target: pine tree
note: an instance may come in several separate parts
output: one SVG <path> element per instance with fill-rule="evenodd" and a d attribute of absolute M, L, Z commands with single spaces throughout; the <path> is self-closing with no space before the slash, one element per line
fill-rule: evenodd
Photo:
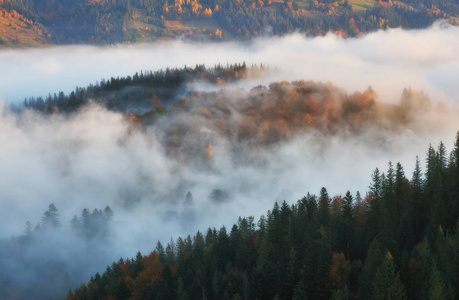
<path fill-rule="evenodd" d="M 54 204 L 55 203 L 51 203 L 48 208 L 48 209 L 44 214 L 42 218 L 42 227 L 46 229 L 51 228 L 56 228 L 60 227 L 60 223 L 59 218 L 58 211 Z"/>
<path fill-rule="evenodd" d="M 308 299 L 305 289 L 304 283 L 301 280 L 295 287 L 294 291 L 294 295 L 292 299 L 293 300 L 304 300 Z"/>
<path fill-rule="evenodd" d="M 424 234 L 426 223 L 427 225 L 427 218 L 428 212 L 426 203 L 423 197 L 423 193 L 424 181 L 422 177 L 422 173 L 420 165 L 420 161 L 418 156 L 416 156 L 416 160 L 415 169 L 413 172 L 411 183 L 412 185 L 412 196 L 414 224 L 414 232 L 416 240 L 420 240 Z"/>
<path fill-rule="evenodd" d="M 429 284 L 429 288 L 428 299 L 431 300 L 439 300 L 450 299 L 449 294 L 448 296 L 447 288 L 442 275 L 440 271 L 436 268 L 435 262 L 434 260 L 434 264 L 432 268 Z"/>
<path fill-rule="evenodd" d="M 431 199 L 432 199 L 436 189 L 438 189 L 439 172 L 438 161 L 438 157 L 435 151 L 431 145 L 429 145 L 426 161 L 425 185 L 425 189 L 424 189 L 426 201 L 428 199 L 429 205 L 428 209 L 430 210 L 433 207 Z"/>
<path fill-rule="evenodd" d="M 318 207 L 319 219 L 319 223 L 324 226 L 326 227 L 329 225 L 330 219 L 330 198 L 328 194 L 327 189 L 324 187 L 321 188 Z"/>
<path fill-rule="evenodd" d="M 444 176 L 447 165 L 447 156 L 446 149 L 443 143 L 443 142 L 440 141 L 440 143 L 438 147 L 437 156 L 438 170 L 442 176 Z"/>
<path fill-rule="evenodd" d="M 353 203 L 353 195 L 348 190 L 344 198 L 344 203 L 342 207 L 343 225 L 343 236 L 342 238 L 344 242 L 343 248 L 340 249 L 345 250 L 346 256 L 349 260 L 352 246 L 353 246 L 354 236 L 354 226 Z"/>
<path fill-rule="evenodd" d="M 359 191 L 356 192 L 355 206 L 358 207 L 363 205 L 363 201 L 361 195 Z"/>
<path fill-rule="evenodd" d="M 344 202 L 342 208 L 342 214 L 345 220 L 351 221 L 353 217 L 352 211 L 353 207 L 353 202 L 354 200 L 352 194 L 351 195 L 350 191 L 347 191 L 345 196 L 344 198 Z"/>
<path fill-rule="evenodd" d="M 177 294 L 176 299 L 179 300 L 188 300 L 189 298 L 185 288 L 185 284 L 184 284 L 182 279 L 180 276 L 178 279 L 178 285 L 176 293 Z"/>
<path fill-rule="evenodd" d="M 193 251 L 197 257 L 197 258 L 202 259 L 204 256 L 205 247 L 205 243 L 204 238 L 201 232 L 198 231 L 194 237 L 193 240 Z"/>
<path fill-rule="evenodd" d="M 387 174 L 384 178 L 383 182 L 382 183 L 382 195 L 385 207 L 387 209 L 388 204 L 387 202 L 391 200 L 393 198 L 395 186 L 395 179 L 396 175 L 394 171 L 393 165 L 391 161 L 389 161 L 388 166 Z"/>
<path fill-rule="evenodd" d="M 26 237 L 30 237 L 32 234 L 32 226 L 30 222 L 28 220 L 26 223 L 26 228 L 24 234 Z"/>
<path fill-rule="evenodd" d="M 405 176 L 403 168 L 400 163 L 397 163 L 396 168 L 394 200 L 394 213 L 396 216 L 394 230 L 397 230 L 397 237 L 396 237 L 398 245 L 406 249 L 411 248 L 414 244 L 415 238 L 413 235 L 413 214 L 414 206 L 413 208 L 412 187 Z"/>
<path fill-rule="evenodd" d="M 72 230 L 76 233 L 80 233 L 79 232 L 81 229 L 81 225 L 80 221 L 76 215 L 75 214 L 71 221 L 71 226 Z"/>
<path fill-rule="evenodd" d="M 369 187 L 369 191 L 373 198 L 376 198 L 377 200 L 381 199 L 382 195 L 382 189 L 383 185 L 381 175 L 378 168 L 376 168 L 373 173 L 371 177 L 372 177 L 372 182 Z"/>
<path fill-rule="evenodd" d="M 104 210 L 104 215 L 108 222 L 109 221 L 112 219 L 114 214 L 112 209 L 108 206 L 106 206 Z"/>
<path fill-rule="evenodd" d="M 177 263 L 180 263 L 187 253 L 186 251 L 186 247 L 185 242 L 180 236 L 177 240 L 176 251 L 176 259 Z"/>
<path fill-rule="evenodd" d="M 193 197 L 192 193 L 189 190 L 186 195 L 186 197 L 184 203 L 185 206 L 192 206 L 194 204 Z"/>
<path fill-rule="evenodd" d="M 366 223 L 367 240 L 370 241 L 380 233 L 383 223 L 383 207 L 382 196 L 383 190 L 384 174 L 381 174 L 377 167 L 372 174 L 372 182 L 369 187 L 368 208 L 368 214 L 367 212 L 368 219 Z"/>
<path fill-rule="evenodd" d="M 165 264 L 169 265 L 170 266 L 174 265 L 176 262 L 176 249 L 174 240 L 171 237 L 171 240 L 166 247 L 165 254 Z"/>
<path fill-rule="evenodd" d="M 381 245 L 378 240 L 374 238 L 368 250 L 365 261 L 359 276 L 360 290 L 362 299 L 370 299 L 372 291 L 372 287 L 374 282 L 377 268 L 382 264 L 382 260 L 384 252 Z"/>
<path fill-rule="evenodd" d="M 157 243 L 156 249 L 155 247 L 155 252 L 158 253 L 159 259 L 163 264 L 165 262 L 166 254 L 166 253 L 163 246 L 159 240 Z"/>
<path fill-rule="evenodd" d="M 382 264 L 379 268 L 375 276 L 375 280 L 373 290 L 372 299 L 379 300 L 401 300 L 406 299 L 406 293 L 404 285 L 401 283 L 399 273 L 395 269 L 395 264 L 392 256 L 390 252 L 387 252 Z"/>

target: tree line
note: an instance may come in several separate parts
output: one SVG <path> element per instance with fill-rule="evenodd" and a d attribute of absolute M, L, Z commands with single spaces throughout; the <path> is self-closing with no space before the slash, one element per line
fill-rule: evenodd
<path fill-rule="evenodd" d="M 86 240 L 90 240 L 94 238 L 103 239 L 110 235 L 110 223 L 113 217 L 113 210 L 107 205 L 103 210 L 95 208 L 91 213 L 89 209 L 84 208 L 80 217 L 74 216 L 70 222 L 71 235 L 82 238 Z M 60 231 L 62 226 L 59 213 L 54 203 L 51 203 L 41 218 L 41 222 L 38 222 L 34 228 L 29 220 L 26 223 L 26 228 L 23 235 L 12 238 L 22 243 L 26 244 L 38 239 L 45 235 L 49 234 L 56 231 Z"/>
<path fill-rule="evenodd" d="M 187 84 L 200 81 L 223 85 L 227 83 L 250 77 L 260 77 L 268 70 L 263 64 L 247 66 L 245 62 L 223 66 L 219 64 L 212 67 L 207 67 L 203 64 L 192 67 L 175 68 L 155 71 L 144 71 L 138 72 L 131 76 L 103 79 L 99 82 L 85 87 L 78 87 L 67 95 L 63 91 L 44 97 L 33 97 L 25 99 L 20 107 L 12 107 L 16 111 L 20 111 L 24 108 L 47 114 L 60 113 L 74 113 L 82 107 L 92 101 L 106 107 L 108 109 L 125 113 L 131 110 L 144 112 L 151 109 L 151 99 L 155 96 L 161 98 L 164 104 L 169 104 L 174 101 L 181 99 L 187 92 Z"/>
<path fill-rule="evenodd" d="M 358 192 L 354 194 L 348 191 L 343 195 L 331 197 L 323 187 L 318 196 L 309 193 L 294 204 L 278 203 L 255 223 L 254 217 L 241 217 L 228 231 L 224 225 L 221 229 L 209 228 L 206 233 L 198 232 L 192 237 L 173 239 L 164 247 L 159 241 L 153 252 L 148 255 L 137 254 L 134 258 L 120 260 L 107 267 L 105 272 L 93 276 L 87 284 L 83 284 L 68 295 L 67 299 L 310 299 L 454 299 L 459 291 L 459 234 L 459 131 L 452 151 L 448 154 L 442 142 L 437 148 L 429 147 L 424 172 L 418 157 L 412 176 L 406 174 L 401 164 L 389 163 L 386 173 L 375 168 L 367 193 L 363 196 Z"/>
<path fill-rule="evenodd" d="M 70 287 L 79 283 L 82 278 L 86 278 L 84 269 L 76 262 L 86 260 L 91 256 L 92 263 L 96 263 L 100 256 L 105 255 L 113 237 L 112 222 L 114 213 L 108 205 L 103 209 L 96 208 L 91 211 L 85 207 L 79 216 L 75 215 L 68 223 L 63 221 L 59 211 L 52 202 L 36 224 L 27 221 L 22 235 L 0 239 L 0 269 L 0 299 L 7 299 L 52 299 L 56 299 L 66 293 Z"/>

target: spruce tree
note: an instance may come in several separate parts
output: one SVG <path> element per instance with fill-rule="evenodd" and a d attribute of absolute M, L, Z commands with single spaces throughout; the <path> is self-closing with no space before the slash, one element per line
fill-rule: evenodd
<path fill-rule="evenodd" d="M 377 300 L 402 300 L 406 299 L 406 293 L 405 288 L 400 279 L 399 273 L 396 272 L 395 265 L 393 258 L 390 252 L 387 252 L 382 264 L 379 268 L 376 274 L 373 288 L 372 299 Z"/>
<path fill-rule="evenodd" d="M 319 217 L 319 223 L 325 227 L 329 226 L 330 218 L 330 198 L 328 194 L 327 189 L 324 187 L 321 188 L 318 207 Z"/>
<path fill-rule="evenodd" d="M 428 300 L 440 300 L 449 299 L 446 285 L 444 281 L 443 277 L 441 273 L 436 267 L 435 263 L 434 261 L 434 265 L 432 268 L 429 284 Z"/>
<path fill-rule="evenodd" d="M 157 252 L 159 257 L 159 260 L 163 263 L 165 262 L 166 254 L 166 253 L 163 246 L 159 240 L 157 243 L 156 249 L 155 247 L 155 252 Z"/>

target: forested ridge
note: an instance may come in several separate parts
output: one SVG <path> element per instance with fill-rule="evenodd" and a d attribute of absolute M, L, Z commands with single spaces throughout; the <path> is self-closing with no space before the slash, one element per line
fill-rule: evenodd
<path fill-rule="evenodd" d="M 62 92 L 44 97 L 26 99 L 22 105 L 13 109 L 20 111 L 32 109 L 50 117 L 58 115 L 74 116 L 94 103 L 112 111 L 123 113 L 126 121 L 139 131 L 155 130 L 159 143 L 167 149 L 167 155 L 183 163 L 212 167 L 214 158 L 213 147 L 216 141 L 223 138 L 231 144 L 227 148 L 234 153 L 234 163 L 239 164 L 263 160 L 260 156 L 255 157 L 245 146 L 256 147 L 272 146 L 305 133 L 317 132 L 326 136 L 337 136 L 341 134 L 357 135 L 368 130 L 376 130 L 370 139 L 384 143 L 386 133 L 399 133 L 408 130 L 422 131 L 422 124 L 435 124 L 435 115 L 446 108 L 440 104 L 432 104 L 426 94 L 409 89 L 403 91 L 397 105 L 378 102 L 378 94 L 370 87 L 361 92 L 348 93 L 331 83 L 307 81 L 273 82 L 266 86 L 258 85 L 249 90 L 225 86 L 240 79 L 255 78 L 265 75 L 270 69 L 262 65 L 249 67 L 244 63 L 225 67 L 219 66 L 212 68 L 198 66 L 194 68 L 170 69 L 153 72 L 149 71 L 122 78 L 112 78 L 84 88 L 79 88 L 67 95 Z M 192 88 L 193 82 L 213 83 L 218 90 L 210 92 Z M 211 132 L 203 132 L 201 128 L 210 128 Z"/>
<path fill-rule="evenodd" d="M 107 44 L 130 43 L 162 39 L 183 38 L 200 41 L 207 40 L 244 40 L 263 35 L 283 35 L 297 31 L 312 36 L 323 35 L 332 32 L 345 36 L 354 36 L 380 29 L 395 28 L 425 28 L 438 19 L 445 19 L 454 24 L 458 24 L 459 6 L 456 0 L 401 0 L 397 1 L 353 0 L 341 0 L 337 1 L 325 0 L 259 0 L 255 1 L 223 0 L 214 1 L 202 0 L 118 0 L 60 1 L 0 0 L 0 27 L 4 33 L 0 36 L 0 46 L 14 47 L 35 46 L 46 44 Z"/>
<path fill-rule="evenodd" d="M 309 193 L 294 204 L 278 203 L 257 221 L 252 217 L 242 217 L 230 228 L 209 228 L 206 233 L 197 232 L 194 236 L 180 237 L 164 246 L 159 241 L 154 251 L 147 255 L 137 254 L 134 258 L 122 259 L 107 267 L 105 272 L 95 274 L 88 283 L 82 285 L 68 295 L 67 299 L 454 299 L 459 291 L 459 237 L 458 233 L 459 201 L 459 131 L 452 151 L 448 154 L 442 142 L 436 149 L 429 145 L 424 170 L 418 157 L 413 174 L 405 174 L 402 164 L 389 163 L 386 173 L 375 168 L 366 195 L 349 193 L 331 197 L 323 187 L 318 196 Z"/>
<path fill-rule="evenodd" d="M 386 172 L 374 171 L 368 193 L 330 196 L 324 187 L 318 196 L 309 193 L 295 204 L 279 203 L 257 221 L 252 217 L 241 217 L 231 229 L 224 227 L 173 240 L 167 245 L 158 244 L 155 251 L 145 257 L 139 252 L 135 258 L 123 259 L 111 265 L 102 273 L 105 264 L 118 258 L 125 231 L 111 224 L 112 210 L 83 210 L 80 217 L 60 219 L 55 206 L 51 204 L 34 231 L 28 222 L 24 235 L 2 240 L 0 244 L 0 265 L 4 271 L 0 277 L 0 295 L 17 299 L 62 297 L 72 287 L 69 299 L 375 299 L 390 297 L 394 299 L 448 299 L 457 295 L 459 262 L 456 253 L 459 245 L 456 225 L 459 214 L 459 133 L 453 150 L 448 154 L 443 144 L 428 150 L 425 169 L 417 159 L 414 174 L 405 174 L 401 164 L 390 164 Z M 192 176 L 215 176 L 234 167 L 267 171 L 269 163 L 284 155 L 272 156 L 283 145 L 314 136 L 307 146 L 330 146 L 324 141 L 355 139 L 372 145 L 372 150 L 389 145 L 391 136 L 435 133 L 435 125 L 455 115 L 454 110 L 448 113 L 446 104 L 431 102 L 426 94 L 408 89 L 403 90 L 398 104 L 380 103 L 376 92 L 369 86 L 365 91 L 349 93 L 330 83 L 308 81 L 276 82 L 246 90 L 227 84 L 243 78 L 261 76 L 270 70 L 266 67 L 248 66 L 244 63 L 235 65 L 146 71 L 122 78 L 111 78 L 67 94 L 62 92 L 42 98 L 27 99 L 9 115 L 13 123 L 26 124 L 49 123 L 49 128 L 61 130 L 68 122 L 89 123 L 73 137 L 65 129 L 57 139 L 63 142 L 47 141 L 51 148 L 62 148 L 64 153 L 49 155 L 45 163 L 57 166 L 58 177 L 67 177 L 77 171 L 73 156 L 84 162 L 108 154 L 105 147 L 99 154 L 87 155 L 83 137 L 105 122 L 107 114 L 112 118 L 108 126 L 118 126 L 112 148 L 132 154 L 139 145 L 134 140 L 144 139 L 153 146 L 147 148 L 146 157 L 158 157 L 172 167 L 163 169 L 147 164 L 144 169 L 135 169 L 135 163 L 147 161 L 134 156 L 121 168 L 129 181 L 129 169 L 134 168 L 133 185 L 116 184 L 113 199 L 103 199 L 114 205 L 119 222 L 128 222 L 129 212 L 135 219 L 140 210 L 148 211 L 148 218 L 169 226 L 190 225 L 197 216 L 210 213 L 207 209 L 227 209 L 240 197 L 248 197 L 255 202 L 262 201 L 255 192 L 206 182 L 200 192 L 200 198 L 204 195 L 206 210 L 197 210 L 192 206 L 194 182 L 180 175 L 189 170 Z M 148 172 L 158 173 L 178 182 L 157 195 L 156 190 L 164 182 L 152 180 Z M 147 226 L 140 239 L 153 246 L 157 239 Z M 212 91 L 196 91 L 188 87 L 202 83 L 212 86 Z M 84 187 L 95 184 L 83 174 L 84 183 Z M 104 127 L 95 137 L 98 141 L 108 130 Z M 87 120 L 103 118 L 97 126 Z M 87 285 L 79 285 L 97 271 Z M 343 177 L 354 170 L 342 169 Z M 189 190 L 184 203 L 178 201 Z"/>
<path fill-rule="evenodd" d="M 150 110 L 161 98 L 162 104 L 168 106 L 193 92 L 191 85 L 196 82 L 214 84 L 222 87 L 226 84 L 243 79 L 263 77 L 270 70 L 262 64 L 248 66 L 244 63 L 224 66 L 219 64 L 212 67 L 207 67 L 203 64 L 190 67 L 177 68 L 153 71 L 140 71 L 131 76 L 102 79 L 98 82 L 85 87 L 78 87 L 68 95 L 63 92 L 54 93 L 44 97 L 33 97 L 25 99 L 21 106 L 13 106 L 14 111 L 24 108 L 29 108 L 45 114 L 64 113 L 69 114 L 74 113 L 90 102 L 96 103 L 110 110 L 125 113 L 135 113 L 142 114 Z"/>

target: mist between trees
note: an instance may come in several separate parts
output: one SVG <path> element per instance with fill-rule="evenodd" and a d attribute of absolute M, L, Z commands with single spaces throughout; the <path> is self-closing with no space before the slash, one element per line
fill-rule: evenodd
<path fill-rule="evenodd" d="M 192 237 L 173 239 L 164 247 L 160 241 L 153 252 L 144 257 L 139 251 L 133 259 L 121 259 L 106 268 L 103 274 L 96 273 L 87 284 L 76 289 L 66 299 L 202 299 L 326 299 L 453 299 L 457 291 L 459 277 L 456 253 L 459 246 L 458 228 L 459 204 L 459 131 L 454 148 L 448 157 L 444 144 L 440 143 L 437 150 L 429 146 L 424 173 L 418 157 L 411 179 L 407 179 L 402 165 L 389 163 L 387 172 L 381 173 L 377 167 L 373 172 L 369 189 L 364 198 L 358 191 L 354 196 L 348 190 L 344 196 L 330 197 L 326 188 L 322 188 L 318 197 L 309 193 L 294 204 L 278 203 L 255 223 L 254 217 L 240 218 L 228 231 L 224 225 L 221 229 L 209 228 L 205 234 L 198 232 Z M 188 192 L 186 201 L 190 203 L 192 195 Z"/>

